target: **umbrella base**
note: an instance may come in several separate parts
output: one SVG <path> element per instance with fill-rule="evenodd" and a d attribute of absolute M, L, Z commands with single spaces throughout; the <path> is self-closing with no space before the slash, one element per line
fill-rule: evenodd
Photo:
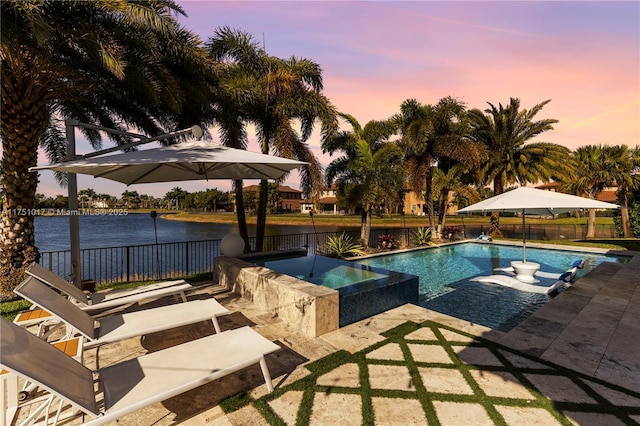
<path fill-rule="evenodd" d="M 531 262 L 512 261 L 511 264 L 516 275 L 516 279 L 522 282 L 529 283 L 535 283 L 540 281 L 536 279 L 535 280 L 534 275 L 540 268 L 540 263 Z"/>

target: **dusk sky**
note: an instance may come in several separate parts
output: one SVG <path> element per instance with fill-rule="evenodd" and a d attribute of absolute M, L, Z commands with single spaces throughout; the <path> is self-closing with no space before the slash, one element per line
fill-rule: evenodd
<path fill-rule="evenodd" d="M 227 26 L 250 33 L 264 46 L 270 55 L 286 58 L 293 56 L 307 58 L 320 64 L 324 73 L 324 93 L 339 110 L 353 115 L 362 124 L 374 119 L 385 119 L 396 113 L 404 100 L 414 98 L 423 103 L 435 104 L 443 97 L 452 96 L 464 101 L 468 108 L 486 109 L 488 102 L 506 105 L 511 97 L 520 98 L 522 108 L 529 109 L 540 102 L 552 99 L 535 118 L 557 118 L 555 130 L 543 134 L 537 141 L 558 143 L 572 149 L 591 144 L 624 144 L 635 147 L 640 141 L 640 2 L 554 2 L 363 2 L 234 2 L 177 0 L 189 16 L 179 20 L 206 41 L 218 27 Z M 213 187 L 226 190 L 231 187 L 228 181 L 183 182 L 126 186 L 106 180 L 80 176 L 79 187 L 119 196 L 127 189 L 160 197 L 176 185 L 191 193 Z M 47 195 L 66 194 L 66 189 L 59 187 L 48 173 L 43 173 L 38 191 Z M 331 160 L 320 151 L 318 136 L 313 136 L 309 143 L 325 166 Z M 298 177 L 295 171 L 285 184 L 298 188 Z M 78 153 L 90 151 L 86 144 L 79 143 Z M 39 164 L 48 163 L 44 155 L 40 155 Z M 213 129 L 214 141 L 220 141 Z"/>

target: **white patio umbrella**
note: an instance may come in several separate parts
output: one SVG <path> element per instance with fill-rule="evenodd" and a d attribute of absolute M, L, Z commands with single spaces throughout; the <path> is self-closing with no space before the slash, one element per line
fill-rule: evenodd
<path fill-rule="evenodd" d="M 277 179 L 292 170 L 309 163 L 237 149 L 230 148 L 200 140 L 192 140 L 186 142 L 159 148 L 107 155 L 93 156 L 92 158 L 66 161 L 54 164 L 32 167 L 30 171 L 49 170 L 73 174 L 85 174 L 117 181 L 129 185 L 133 184 L 196 180 L 223 179 L 235 180 L 242 179 Z M 72 262 L 78 271 L 80 267 L 79 226 L 77 215 L 70 215 Z M 74 275 L 74 284 L 80 288 L 80 273 Z M 71 184 L 69 198 L 77 196 L 71 193 Z"/>
<path fill-rule="evenodd" d="M 304 162 L 226 147 L 204 141 L 190 141 L 159 148 L 107 155 L 85 159 L 68 161 L 47 165 L 32 167 L 30 171 L 49 170 L 69 173 L 86 174 L 104 178 L 127 184 L 218 179 L 276 179 L 293 169 L 309 164 Z"/>
<path fill-rule="evenodd" d="M 618 205 L 562 193 L 543 190 L 527 187 L 521 187 L 490 198 L 459 210 L 458 213 L 479 212 L 508 212 L 521 213 L 523 228 L 523 263 L 526 263 L 525 215 L 552 216 L 563 213 L 584 209 L 618 209 Z"/>

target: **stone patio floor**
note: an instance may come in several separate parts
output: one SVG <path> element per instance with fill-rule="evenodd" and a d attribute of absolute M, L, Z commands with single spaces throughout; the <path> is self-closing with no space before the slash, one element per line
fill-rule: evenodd
<path fill-rule="evenodd" d="M 219 319 L 223 330 L 249 325 L 266 337 L 277 342 L 283 349 L 267 357 L 276 390 L 268 395 L 258 366 L 252 367 L 122 418 L 118 425 L 244 425 L 283 424 L 349 425 L 366 424 L 393 425 L 484 425 L 496 424 L 519 425 L 607 425 L 640 424 L 640 255 L 625 264 L 604 263 L 544 306 L 516 328 L 504 333 L 412 305 L 405 305 L 313 339 L 302 335 L 273 315 L 257 309 L 245 300 L 214 285 L 204 285 L 189 298 L 215 297 L 233 313 Z M 204 323 L 108 345 L 99 351 L 102 366 L 215 332 L 210 324 Z M 86 353 L 84 363 L 90 367 L 95 367 L 95 354 L 93 350 Z M 77 419 L 66 424 L 82 424 Z"/>

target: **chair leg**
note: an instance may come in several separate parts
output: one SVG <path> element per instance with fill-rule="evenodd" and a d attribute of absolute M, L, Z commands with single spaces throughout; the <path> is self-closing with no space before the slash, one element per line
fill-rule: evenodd
<path fill-rule="evenodd" d="M 269 370 L 264 356 L 262 356 L 260 362 L 260 366 L 264 377 L 268 392 L 270 393 L 274 390 Z"/>
<path fill-rule="evenodd" d="M 214 326 L 216 333 L 217 334 L 221 333 L 221 330 L 218 321 L 216 316 L 212 317 L 212 322 Z"/>

